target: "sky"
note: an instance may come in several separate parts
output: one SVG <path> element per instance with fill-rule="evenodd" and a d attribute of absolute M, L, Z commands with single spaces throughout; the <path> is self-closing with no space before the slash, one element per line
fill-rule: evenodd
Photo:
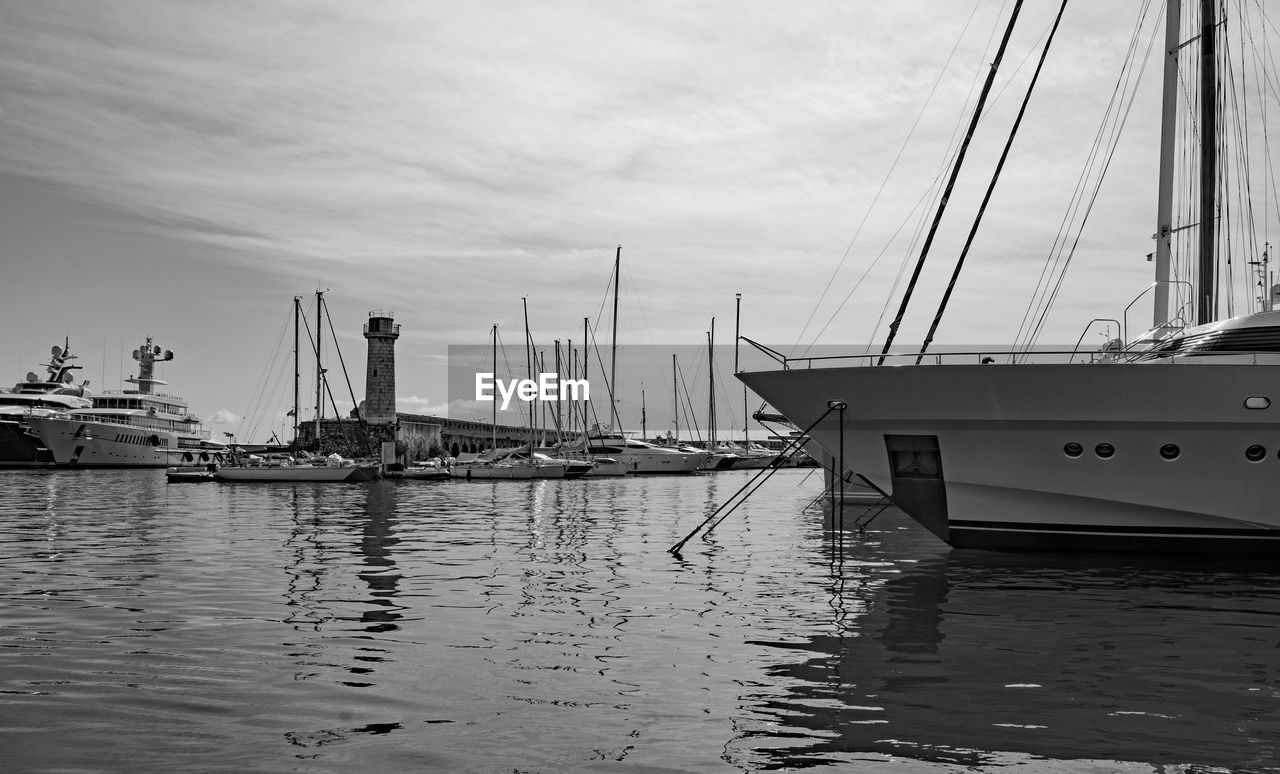
<path fill-rule="evenodd" d="M 585 316 L 602 343 L 611 335 L 611 275 L 621 245 L 619 384 L 671 384 L 670 371 L 628 372 L 628 348 L 701 347 L 715 316 L 718 343 L 731 344 L 740 293 L 742 334 L 792 353 L 817 344 L 854 349 L 881 341 L 902 293 L 901 270 L 915 259 L 946 160 L 994 54 L 1012 3 L 989 0 L 666 2 L 245 2 L 0 0 L 0 364 L 15 382 L 68 339 L 94 389 L 117 389 L 136 369 L 128 354 L 149 336 L 176 357 L 158 368 L 167 392 L 185 397 L 210 430 L 262 437 L 282 415 L 263 413 L 294 296 L 324 294 L 358 400 L 363 394 L 365 344 L 360 333 L 370 310 L 390 310 L 402 330 L 397 346 L 397 407 L 412 413 L 448 414 L 448 346 L 486 345 L 496 323 L 506 343 L 523 341 L 524 302 L 536 344 L 580 338 Z M 1069 7 L 937 340 L 949 345 L 1012 343 L 1024 319 L 1137 27 L 1141 49 L 1159 28 L 1159 11 L 1137 0 L 1078 0 Z M 1074 343 L 1092 318 L 1119 318 L 1152 277 L 1159 66 L 1149 64 L 1133 95 L 1127 124 L 1041 340 Z M 1057 4 L 1026 3 L 899 339 L 921 341 L 1031 74 Z M 1272 241 L 1278 230 L 1273 194 L 1254 227 Z M 1280 0 L 1244 3 L 1274 29 Z"/>

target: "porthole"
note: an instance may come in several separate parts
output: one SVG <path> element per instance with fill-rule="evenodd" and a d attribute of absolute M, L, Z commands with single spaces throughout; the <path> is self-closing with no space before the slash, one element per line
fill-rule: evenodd
<path fill-rule="evenodd" d="M 1071 458 L 1077 458 L 1081 456 L 1083 452 L 1083 448 L 1081 444 L 1073 442 L 1070 442 L 1064 445 L 1063 450 L 1066 455 Z"/>
<path fill-rule="evenodd" d="M 1268 408 L 1270 404 L 1269 398 L 1262 396 L 1253 396 L 1245 398 L 1244 405 L 1247 409 L 1259 410 Z"/>
<path fill-rule="evenodd" d="M 1162 458 L 1166 460 L 1174 460 L 1180 456 L 1180 449 L 1178 445 L 1174 444 L 1166 444 L 1160 447 L 1159 453 Z"/>
<path fill-rule="evenodd" d="M 1115 449 L 1113 445 L 1108 443 L 1100 443 L 1095 448 L 1095 452 L 1098 457 L 1103 459 L 1107 459 L 1113 456 L 1115 452 Z"/>
<path fill-rule="evenodd" d="M 1258 462 L 1264 459 L 1267 453 L 1265 447 L 1256 444 L 1248 447 L 1245 451 L 1245 455 L 1246 459 L 1252 462 Z"/>

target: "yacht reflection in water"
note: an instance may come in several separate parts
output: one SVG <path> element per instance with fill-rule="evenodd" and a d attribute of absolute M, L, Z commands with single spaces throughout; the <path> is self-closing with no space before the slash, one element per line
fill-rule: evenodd
<path fill-rule="evenodd" d="M 796 656 L 766 670 L 777 689 L 746 698 L 758 709 L 735 744 L 767 768 L 800 768 L 852 761 L 883 761 L 890 757 L 968 766 L 1008 764 L 1028 759 L 1120 761 L 1262 770 L 1280 759 L 1280 633 L 1280 576 L 1273 571 L 1211 571 L 1097 561 L 955 552 L 914 564 L 873 592 L 864 613 L 837 617 L 845 634 L 811 636 L 807 641 L 758 643 Z M 866 586 L 852 592 L 859 606 L 867 601 Z"/>

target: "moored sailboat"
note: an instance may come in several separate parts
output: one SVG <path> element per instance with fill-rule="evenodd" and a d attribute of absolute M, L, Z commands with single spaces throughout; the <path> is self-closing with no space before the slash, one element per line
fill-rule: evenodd
<path fill-rule="evenodd" d="M 301 313 L 301 298 L 295 296 L 293 300 L 294 333 L 293 427 L 293 439 L 289 453 L 253 454 L 241 449 L 232 448 L 228 461 L 214 472 L 214 480 L 224 482 L 358 482 L 379 478 L 381 465 L 344 458 L 335 453 L 324 456 L 309 453 L 299 448 L 300 325 Z M 323 301 L 322 292 L 317 290 L 316 374 L 317 378 L 317 425 L 320 414 L 323 378 L 324 371 L 319 361 L 320 312 Z"/>

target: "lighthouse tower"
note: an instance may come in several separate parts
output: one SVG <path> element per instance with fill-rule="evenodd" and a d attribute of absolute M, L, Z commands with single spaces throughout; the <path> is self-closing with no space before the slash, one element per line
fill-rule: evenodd
<path fill-rule="evenodd" d="M 394 323 L 392 312 L 375 310 L 369 313 L 369 320 L 365 325 L 363 334 L 368 342 L 364 412 L 364 420 L 372 425 L 394 425 L 396 421 L 395 389 L 396 385 L 394 347 L 399 335 L 399 325 Z"/>

